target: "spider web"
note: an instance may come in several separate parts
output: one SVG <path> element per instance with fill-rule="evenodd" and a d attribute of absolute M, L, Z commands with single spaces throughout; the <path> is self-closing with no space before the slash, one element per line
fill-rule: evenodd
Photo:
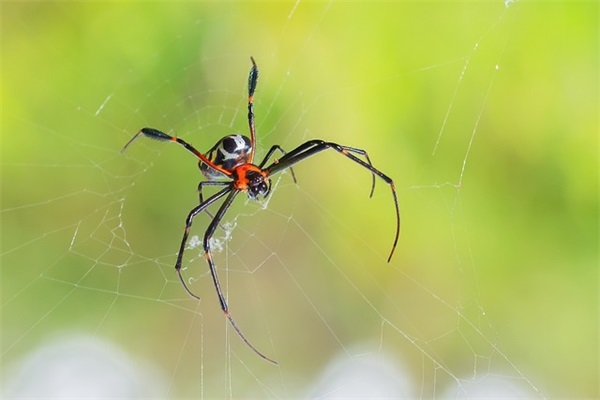
<path fill-rule="evenodd" d="M 296 2 L 279 4 L 127 3 L 2 3 L 2 193 L 2 397 L 209 397 L 543 398 L 549 396 L 597 396 L 597 219 L 597 147 L 590 146 L 597 133 L 598 78 L 597 3 L 574 3 L 570 5 L 511 2 L 349 4 Z M 197 204 L 198 169 L 192 156 L 177 146 L 140 139 L 123 154 L 118 151 L 143 125 L 182 137 L 203 152 L 228 133 L 247 133 L 246 86 L 250 54 L 256 58 L 261 73 L 255 100 L 259 161 L 273 143 L 290 150 L 309 139 L 320 138 L 367 150 L 374 165 L 394 179 L 402 213 L 402 234 L 393 260 L 386 264 L 394 233 L 394 208 L 389 188 L 379 178 L 373 198 L 369 199 L 370 174 L 335 152 L 325 152 L 294 167 L 297 184 L 288 171 L 275 177 L 271 198 L 256 203 L 239 196 L 211 240 L 215 262 L 232 314 L 251 343 L 281 364 L 273 367 L 252 354 L 224 320 L 200 244 L 210 216 L 202 214 L 195 219 L 182 271 L 200 303 L 186 295 L 173 269 L 187 213 Z"/>

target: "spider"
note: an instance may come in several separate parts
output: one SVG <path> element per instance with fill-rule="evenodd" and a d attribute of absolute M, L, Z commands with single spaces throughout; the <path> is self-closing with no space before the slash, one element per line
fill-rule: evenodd
<path fill-rule="evenodd" d="M 253 98 L 258 78 L 258 70 L 255 60 L 251 57 L 252 66 L 248 78 L 248 121 L 250 138 L 239 134 L 228 135 L 219 140 L 213 147 L 204 154 L 182 139 L 148 127 L 142 129 L 127 142 L 121 151 L 125 150 L 129 145 L 141 135 L 160 141 L 176 142 L 199 158 L 198 165 L 201 172 L 207 180 L 201 181 L 198 186 L 199 204 L 190 211 L 185 221 L 185 228 L 175 265 L 175 269 L 187 293 L 194 298 L 200 300 L 199 296 L 193 293 L 187 285 L 182 273 L 182 259 L 193 221 L 198 214 L 205 211 L 212 219 L 204 234 L 203 243 L 204 252 L 218 297 L 222 311 L 241 340 L 262 359 L 277 365 L 278 363 L 260 352 L 245 336 L 232 317 L 225 297 L 221 288 L 210 248 L 210 240 L 238 193 L 244 192 L 253 200 L 267 197 L 271 189 L 271 176 L 289 168 L 295 181 L 292 166 L 324 150 L 333 149 L 372 173 L 371 198 L 375 187 L 375 175 L 388 184 L 391 190 L 395 207 L 396 227 L 392 248 L 387 260 L 389 262 L 395 250 L 398 241 L 400 228 L 400 215 L 397 197 L 393 180 L 373 166 L 366 151 L 318 139 L 309 140 L 288 153 L 276 144 L 272 146 L 260 163 L 254 164 L 256 141 Z M 202 189 L 209 185 L 223 188 L 204 200 Z M 221 198 L 225 198 L 214 216 L 206 209 Z M 281 153 L 281 157 L 267 164 L 276 152 Z M 363 160 L 356 156 L 363 156 Z"/>

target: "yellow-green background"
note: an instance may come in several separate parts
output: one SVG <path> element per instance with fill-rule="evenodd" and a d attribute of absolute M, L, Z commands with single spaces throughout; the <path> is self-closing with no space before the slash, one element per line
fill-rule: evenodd
<path fill-rule="evenodd" d="M 441 2 L 333 3 L 71 2 L 2 2 L 2 19 L 2 362 L 4 369 L 55 333 L 77 330 L 110 339 L 139 358 L 161 366 L 171 379 L 170 396 L 198 396 L 201 376 L 204 396 L 245 395 L 284 397 L 311 380 L 336 352 L 381 351 L 406 365 L 418 393 L 430 397 L 458 378 L 469 380 L 474 371 L 508 376 L 545 396 L 597 397 L 598 393 L 598 6 L 596 2 L 486 2 Z M 325 155 L 297 166 L 298 188 L 284 173 L 266 212 L 238 200 L 230 215 L 252 214 L 238 218 L 228 257 L 215 255 L 224 281 L 228 278 L 231 309 L 249 338 L 283 365 L 274 369 L 252 355 L 228 329 L 227 337 L 233 353 L 224 352 L 225 325 L 201 255 L 190 253 L 189 277 L 203 278 L 194 286 L 204 300 L 198 305 L 184 296 L 172 269 L 185 215 L 195 205 L 199 174 L 193 158 L 174 146 L 141 140 L 121 156 L 118 149 L 143 125 L 177 133 L 204 151 L 226 133 L 246 130 L 244 93 L 250 54 L 256 58 L 261 71 L 256 107 L 260 157 L 273 142 L 289 149 L 313 136 L 367 149 L 375 165 L 395 180 L 403 218 L 401 240 L 390 266 L 385 263 L 393 235 L 393 210 L 388 188 L 378 180 L 375 198 L 368 200 L 369 175 L 337 155 Z M 371 343 L 366 349 L 354 350 L 353 343 Z M 207 219 L 199 217 L 197 235 Z"/>

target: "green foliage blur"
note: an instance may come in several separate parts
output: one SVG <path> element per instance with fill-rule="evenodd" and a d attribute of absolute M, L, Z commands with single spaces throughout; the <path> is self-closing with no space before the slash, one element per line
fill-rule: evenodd
<path fill-rule="evenodd" d="M 235 355 L 232 384 L 250 388 L 273 370 L 252 355 L 225 324 L 200 250 L 190 251 L 187 271 L 204 300 L 198 305 L 186 297 L 172 268 L 187 213 L 197 202 L 198 169 L 192 156 L 173 145 L 141 139 L 121 155 L 120 148 L 144 125 L 182 136 L 204 152 L 226 133 L 246 131 L 245 89 L 250 55 L 256 59 L 261 73 L 255 99 L 259 160 L 273 143 L 289 150 L 310 138 L 321 138 L 368 150 L 374 165 L 394 179 L 402 214 L 401 238 L 392 262 L 386 265 L 395 227 L 390 189 L 379 179 L 373 199 L 368 198 L 370 175 L 339 155 L 326 153 L 295 167 L 298 185 L 283 173 L 266 210 L 238 199 L 227 220 L 236 222 L 228 255 L 214 254 L 237 322 L 255 345 L 285 365 L 278 379 L 292 385 L 311 378 L 333 353 L 369 339 L 406 364 L 419 387 L 431 358 L 442 366 L 437 383 L 482 371 L 516 376 L 548 396 L 598 397 L 598 4 L 594 2 L 487 2 L 296 3 L 112 2 L 3 2 L 1 6 L 2 76 L 1 209 L 2 227 L 1 272 L 3 369 L 51 335 L 74 329 L 108 337 L 141 358 L 162 366 L 172 378 L 172 397 L 197 395 L 201 364 L 205 396 L 223 396 L 225 328 Z M 209 219 L 199 216 L 194 230 L 200 236 Z M 433 391 L 434 383 L 424 383 L 423 392 Z"/>

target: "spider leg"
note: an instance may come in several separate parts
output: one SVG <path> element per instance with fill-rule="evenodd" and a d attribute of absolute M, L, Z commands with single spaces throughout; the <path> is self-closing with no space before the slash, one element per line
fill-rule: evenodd
<path fill-rule="evenodd" d="M 387 261 L 391 260 L 398 242 L 400 230 L 400 214 L 398 201 L 393 180 L 372 165 L 366 151 L 351 147 L 340 145 L 336 143 L 315 139 L 307 142 L 299 146 L 265 168 L 264 169 L 270 176 L 291 167 L 301 161 L 327 149 L 333 149 L 371 172 L 373 177 L 378 176 L 388 184 L 392 192 L 396 213 L 396 229 L 395 236 L 391 251 Z M 355 154 L 361 155 L 366 158 L 366 162 L 357 157 Z M 373 195 L 374 183 L 373 182 L 371 193 Z"/>
<path fill-rule="evenodd" d="M 212 277 L 219 299 L 221 308 L 224 314 L 228 319 L 232 327 L 245 344 L 260 357 L 265 360 L 278 366 L 278 363 L 266 356 L 253 346 L 249 340 L 247 339 L 238 326 L 229 311 L 226 299 L 222 291 L 215 266 L 210 249 L 210 240 L 221 220 L 231 205 L 236 196 L 241 191 L 233 189 L 224 201 L 218 210 L 214 218 L 205 232 L 204 241 L 204 247 L 205 255 Z"/>
<path fill-rule="evenodd" d="M 137 132 L 125 145 L 121 150 L 121 153 L 125 151 L 129 145 L 142 135 L 154 140 L 163 141 L 171 141 L 179 144 L 192 153 L 204 163 L 211 168 L 227 177 L 231 175 L 231 172 L 215 164 L 191 145 L 182 139 L 174 136 L 171 136 L 165 133 L 155 129 L 146 127 Z"/>
<path fill-rule="evenodd" d="M 202 190 L 203 186 L 225 186 L 230 184 L 230 182 L 220 181 L 201 181 L 198 186 L 199 202 L 200 205 L 204 202 L 203 197 Z M 211 212 L 206 209 L 205 210 L 206 214 L 212 219 L 214 218 Z M 221 225 L 220 228 L 224 229 Z"/>
<path fill-rule="evenodd" d="M 299 146 L 290 152 L 284 152 L 284 156 L 266 168 L 273 173 L 289 168 L 294 164 L 302 160 L 320 152 L 328 148 L 332 148 L 362 165 L 371 171 L 372 175 L 372 183 L 369 197 L 372 197 L 375 189 L 375 177 L 378 171 L 374 168 L 366 151 L 361 149 L 356 148 L 323 141 L 319 139 L 313 139 Z M 287 160 L 295 160 L 292 164 L 286 167 L 273 168 L 275 164 L 278 164 L 288 162 Z M 363 161 L 349 153 L 354 153 L 365 157 L 367 166 Z"/>
<path fill-rule="evenodd" d="M 259 168 L 263 169 L 264 166 L 270 158 L 271 158 L 275 151 L 277 151 L 281 152 L 284 156 L 288 153 L 284 150 L 278 145 L 273 145 L 269 151 L 268 151 L 263 160 L 258 166 Z M 289 167 L 294 183 L 298 183 L 297 182 L 293 169 L 293 168 Z M 280 161 L 276 159 L 273 163 L 277 163 Z"/>
<path fill-rule="evenodd" d="M 374 193 L 375 185 L 376 173 L 373 172 L 374 167 L 373 166 L 367 152 L 365 150 L 356 148 L 338 145 L 336 146 L 338 146 L 343 149 L 344 149 L 349 152 L 357 154 L 363 156 L 366 160 L 369 167 L 367 167 L 372 173 L 372 182 L 371 191 L 369 197 L 372 197 Z M 344 155 L 349 156 L 349 154 L 347 154 L 342 151 L 341 151 Z M 336 148 L 334 146 L 334 149 L 340 151 Z M 348 157 L 351 158 L 352 160 L 352 157 Z"/>
<path fill-rule="evenodd" d="M 256 146 L 255 123 L 254 118 L 253 97 L 257 86 L 258 76 L 259 72 L 257 66 L 253 57 L 251 57 L 252 67 L 249 74 L 248 81 L 248 113 L 247 115 L 249 127 L 251 144 L 251 149 L 250 153 L 248 157 L 248 163 L 252 163 Z"/>
<path fill-rule="evenodd" d="M 202 202 L 196 207 L 191 210 L 186 219 L 184 232 L 177 258 L 175 268 L 182 283 L 189 295 L 199 300 L 201 299 L 189 289 L 181 272 L 183 255 L 187 242 L 189 234 L 193 221 L 196 216 L 210 205 L 228 193 L 233 190 L 233 186 L 230 185 L 208 198 L 206 201 Z"/>

